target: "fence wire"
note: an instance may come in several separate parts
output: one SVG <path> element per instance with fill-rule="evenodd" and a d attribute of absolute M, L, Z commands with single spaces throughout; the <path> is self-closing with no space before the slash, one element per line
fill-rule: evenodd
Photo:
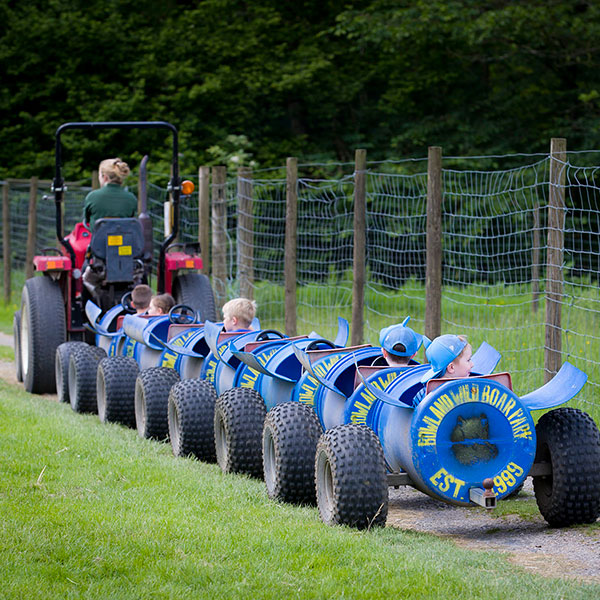
<path fill-rule="evenodd" d="M 517 155 L 510 157 L 452 158 L 442 173 L 443 205 L 442 220 L 443 254 L 442 331 L 466 334 L 475 348 L 485 340 L 503 353 L 499 369 L 511 372 L 516 392 L 522 395 L 544 383 L 546 254 L 548 246 L 547 214 L 549 209 L 550 157 L 541 155 Z M 377 343 L 379 329 L 410 316 L 413 328 L 423 332 L 425 311 L 427 173 L 422 159 L 411 162 L 374 162 L 367 174 L 365 341 Z M 565 186 L 562 318 L 562 356 L 586 372 L 589 380 L 576 402 L 600 414 L 600 290 L 600 167 L 594 165 L 599 155 L 569 152 L 564 166 Z M 326 178 L 298 178 L 297 265 L 298 333 L 316 332 L 328 338 L 335 334 L 337 315 L 351 320 L 352 290 L 354 178 L 339 174 Z M 278 172 L 260 172 L 260 178 L 251 180 L 251 216 L 253 220 L 253 245 L 239 243 L 238 186 L 235 178 L 228 179 L 225 189 L 227 204 L 226 231 L 227 275 L 221 301 L 239 294 L 241 273 L 239 267 L 245 259 L 252 260 L 251 284 L 263 326 L 284 328 L 284 265 L 286 214 L 286 181 Z M 24 267 L 30 186 L 10 184 L 11 263 L 17 270 Z M 40 186 L 38 193 L 38 249 L 56 245 L 54 201 L 41 198 L 50 191 Z M 179 242 L 198 240 L 198 202 L 190 196 L 181 200 Z M 164 236 L 164 202 L 168 195 L 162 187 L 149 185 L 148 211 L 152 219 L 156 248 Z M 65 231 L 72 227 L 81 215 L 83 199 L 90 188 L 69 189 L 65 199 Z M 512 168 L 498 168 L 504 159 Z M 204 248 L 205 260 L 213 249 Z"/>

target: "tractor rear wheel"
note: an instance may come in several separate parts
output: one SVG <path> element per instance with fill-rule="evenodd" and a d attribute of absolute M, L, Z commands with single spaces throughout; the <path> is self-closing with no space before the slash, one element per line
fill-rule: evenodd
<path fill-rule="evenodd" d="M 217 396 L 215 389 L 209 382 L 197 379 L 186 379 L 175 384 L 171 389 L 168 402 L 168 424 L 170 440 L 174 455 L 183 457 L 191 455 L 205 462 L 215 462 L 214 421 L 214 413 Z"/>
<path fill-rule="evenodd" d="M 20 338 L 21 324 L 21 311 L 16 311 L 14 315 L 13 322 L 13 347 L 14 351 L 16 374 L 16 380 L 22 383 L 23 379 L 21 361 Z"/>
<path fill-rule="evenodd" d="M 168 437 L 168 402 L 170 390 L 180 379 L 178 372 L 171 368 L 165 367 L 153 367 L 143 370 L 137 375 L 134 398 L 136 427 L 140 437 L 156 439 L 162 441 Z"/>
<path fill-rule="evenodd" d="M 39 276 L 27 280 L 23 288 L 21 303 L 21 329 L 20 342 L 22 375 L 25 388 L 30 393 L 55 392 L 55 376 L 54 361 L 56 349 L 66 338 L 65 303 L 58 283 L 47 276 Z"/>
<path fill-rule="evenodd" d="M 286 402 L 275 406 L 266 416 L 263 431 L 263 454 L 264 476 L 268 496 L 273 499 L 300 504 L 316 504 L 315 487 L 315 452 L 322 429 L 315 412 L 310 406 L 297 402 Z"/>
<path fill-rule="evenodd" d="M 101 422 L 117 422 L 129 427 L 135 427 L 135 391 L 136 379 L 139 372 L 139 365 L 132 357 L 116 356 L 102 358 L 98 366 L 96 384 L 98 415 Z"/>
<path fill-rule="evenodd" d="M 55 369 L 56 389 L 59 401 L 65 403 L 69 402 L 69 367 L 70 357 L 75 348 L 79 347 L 88 346 L 83 342 L 64 342 L 57 347 L 55 357 Z"/>
<path fill-rule="evenodd" d="M 173 296 L 177 304 L 182 304 L 190 306 L 197 311 L 201 323 L 206 320 L 213 321 L 217 321 L 217 314 L 214 296 L 209 278 L 205 275 L 198 273 L 187 273 L 176 278 L 173 284 Z"/>
<path fill-rule="evenodd" d="M 93 413 L 97 413 L 96 380 L 98 363 L 107 355 L 103 348 L 92 346 L 85 344 L 76 347 L 72 350 L 69 362 L 68 384 L 69 392 L 69 400 L 73 410 L 80 413 L 84 412 Z"/>
<path fill-rule="evenodd" d="M 317 504 L 321 519 L 327 524 L 347 525 L 361 529 L 385 525 L 388 509 L 388 490 L 384 457 L 380 442 L 372 430 L 365 425 L 349 424 L 335 427 L 322 434 L 317 446 L 315 465 Z"/>
<path fill-rule="evenodd" d="M 214 419 L 215 450 L 217 462 L 223 472 L 228 473 L 243 473 L 256 477 L 262 477 L 263 469 L 261 448 L 262 440 L 262 431 L 266 412 L 266 408 L 263 399 L 257 391 L 249 388 L 233 388 L 223 393 L 216 401 Z"/>
<path fill-rule="evenodd" d="M 587 413 L 567 406 L 545 413 L 539 420 L 536 427 L 537 441 L 536 463 L 550 463 L 552 474 L 533 477 L 534 492 L 538 506 L 543 517 L 552 527 L 562 527 L 571 525 L 595 522 L 600 514 L 600 472 L 598 468 L 600 461 L 600 433 L 593 419 Z"/>

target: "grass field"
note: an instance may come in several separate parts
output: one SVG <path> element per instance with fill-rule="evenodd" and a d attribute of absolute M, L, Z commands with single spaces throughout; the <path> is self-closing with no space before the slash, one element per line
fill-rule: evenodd
<path fill-rule="evenodd" d="M 500 598 L 598 598 L 600 587 L 536 577 L 511 564 L 506 557 L 494 553 L 466 551 L 438 537 L 386 528 L 365 532 L 324 526 L 319 520 L 316 509 L 276 504 L 267 499 L 263 483 L 240 476 L 223 475 L 215 465 L 206 465 L 190 459 L 174 459 L 168 445 L 140 439 L 135 432 L 116 425 L 102 425 L 95 416 L 75 415 L 70 407 L 28 393 L 0 381 L 0 454 L 4 471 L 0 483 L 0 543 L 3 598 L 22 598 L 35 594 L 36 598 L 333 598 Z"/>

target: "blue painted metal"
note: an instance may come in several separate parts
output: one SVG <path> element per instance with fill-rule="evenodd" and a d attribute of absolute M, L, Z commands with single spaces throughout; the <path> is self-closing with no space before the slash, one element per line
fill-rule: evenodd
<path fill-rule="evenodd" d="M 565 403 L 571 399 L 580 391 L 587 380 L 588 375 L 566 361 L 555 376 L 547 383 L 543 386 L 521 397 L 521 402 L 530 410 L 546 409 L 555 407 Z"/>

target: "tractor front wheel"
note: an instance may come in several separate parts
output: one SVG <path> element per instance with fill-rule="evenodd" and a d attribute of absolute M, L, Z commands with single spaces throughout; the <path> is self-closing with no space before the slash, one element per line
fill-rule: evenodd
<path fill-rule="evenodd" d="M 189 273 L 178 276 L 173 283 L 173 296 L 177 304 L 183 304 L 191 307 L 198 313 L 200 322 L 208 320 L 213 322 L 217 320 L 217 314 L 214 296 L 209 278 L 205 275 L 198 273 Z"/>

